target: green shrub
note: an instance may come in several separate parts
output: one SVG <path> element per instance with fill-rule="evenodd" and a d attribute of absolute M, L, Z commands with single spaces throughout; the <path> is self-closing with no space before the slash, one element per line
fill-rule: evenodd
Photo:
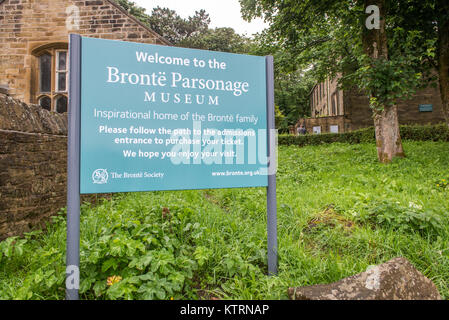
<path fill-rule="evenodd" d="M 124 202 L 118 194 L 116 202 L 117 211 L 111 212 L 107 201 L 95 208 L 83 205 L 82 210 L 82 234 L 80 250 L 80 267 L 81 271 L 80 294 L 83 299 L 151 299 L 190 298 L 194 296 L 192 279 L 199 264 L 204 264 L 208 259 L 207 254 L 195 252 L 195 243 L 204 231 L 198 223 L 192 221 L 193 210 L 188 207 L 177 207 L 165 208 L 153 207 L 142 209 L 137 197 Z M 23 257 L 34 260 L 29 267 L 32 271 L 28 273 L 21 283 L 20 288 L 16 289 L 0 285 L 0 299 L 24 299 L 59 298 L 64 295 L 64 246 L 62 241 L 54 242 L 47 238 L 44 243 L 13 237 L 0 243 L 0 266 L 11 272 L 23 263 Z M 64 211 L 54 219 L 55 224 L 50 228 L 48 237 L 57 232 L 56 237 L 64 236 Z M 37 246 L 39 254 L 35 255 L 33 246 Z"/>
<path fill-rule="evenodd" d="M 15 255 L 18 256 L 22 256 L 23 254 L 24 246 L 27 242 L 27 240 L 25 239 L 20 239 L 17 237 L 11 237 L 4 240 L 6 241 L 0 242 L 0 262 L 4 259 L 10 258 Z"/>
<path fill-rule="evenodd" d="M 422 205 L 417 204 L 410 202 L 408 206 L 404 206 L 397 202 L 386 200 L 382 200 L 366 204 L 362 214 L 356 218 L 358 221 L 372 224 L 373 226 L 378 227 L 390 228 L 397 231 L 404 232 L 415 232 L 423 236 L 430 236 L 432 237 L 440 235 L 444 232 L 442 216 L 432 210 L 425 210 Z"/>
<path fill-rule="evenodd" d="M 279 145 L 296 145 L 300 147 L 310 145 L 317 145 L 333 143 L 337 142 L 342 143 L 346 143 L 355 144 L 374 141 L 374 128 L 367 128 L 359 130 L 345 133 L 333 134 L 335 133 L 330 133 L 307 135 L 301 135 L 297 136 L 291 135 L 279 135 L 278 140 Z"/>
<path fill-rule="evenodd" d="M 293 135 L 279 135 L 278 139 L 279 145 L 294 145 L 302 147 L 309 145 L 316 145 L 327 144 L 336 142 L 354 144 L 375 142 L 375 132 L 373 126 L 355 131 L 335 134 L 336 133 L 312 134 L 295 136 Z M 401 135 L 402 140 L 421 141 L 449 141 L 449 131 L 446 124 L 441 124 L 437 125 L 426 125 L 422 126 L 414 125 L 404 125 L 400 127 Z"/>
<path fill-rule="evenodd" d="M 440 124 L 438 125 L 423 125 L 425 126 L 411 125 L 401 126 L 401 137 L 403 140 L 420 141 L 440 141 L 449 142 L 449 132 L 448 128 L 446 124 Z"/>

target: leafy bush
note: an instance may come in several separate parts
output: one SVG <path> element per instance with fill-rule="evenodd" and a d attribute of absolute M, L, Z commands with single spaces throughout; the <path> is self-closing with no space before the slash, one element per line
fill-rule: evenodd
<path fill-rule="evenodd" d="M 111 212 L 107 201 L 93 209 L 86 205 L 82 205 L 82 233 L 80 251 L 80 296 L 89 299 L 150 299 L 191 298 L 194 274 L 200 264 L 204 264 L 208 257 L 195 251 L 195 241 L 203 234 L 203 228 L 197 223 L 191 221 L 193 210 L 188 207 L 177 207 L 167 208 L 153 207 L 142 210 L 140 201 L 117 201 L 115 210 Z M 48 235 L 39 241 L 32 241 L 30 237 L 23 239 L 15 237 L 0 242 L 0 267 L 8 272 L 16 272 L 17 266 L 24 264 L 23 257 L 30 260 L 27 264 L 30 271 L 22 280 L 18 289 L 0 285 L 0 299 L 11 299 L 63 298 L 65 289 L 65 265 L 64 261 L 65 251 L 65 210 L 53 219 L 53 224 L 49 225 Z"/>
<path fill-rule="evenodd" d="M 81 249 L 84 254 L 81 261 L 84 272 L 81 276 L 80 293 L 98 297 L 104 296 L 110 299 L 166 299 L 187 292 L 192 284 L 193 273 L 198 267 L 197 261 L 192 258 L 194 241 L 201 236 L 202 230 L 199 225 L 187 222 L 193 211 L 186 208 L 165 208 L 161 210 L 149 210 L 145 216 L 103 227 L 99 230 L 98 239 L 82 241 Z"/>
<path fill-rule="evenodd" d="M 25 239 L 20 239 L 17 237 L 11 237 L 0 243 L 0 262 L 4 259 L 10 258 L 15 255 L 18 256 L 23 256 L 24 246 L 27 242 L 27 240 Z"/>
<path fill-rule="evenodd" d="M 266 263 L 263 250 L 251 243 L 223 242 L 222 236 L 228 237 L 234 241 L 238 226 L 229 215 L 228 222 L 208 230 L 198 220 L 203 205 L 210 205 L 200 192 L 187 192 L 173 192 L 118 194 L 95 207 L 85 204 L 81 208 L 80 279 L 80 298 L 85 299 L 137 299 L 141 300 L 154 299 L 196 299 L 198 289 L 207 287 L 216 281 L 220 284 L 228 278 L 239 277 L 255 277 L 264 273 L 259 268 L 265 269 Z M 47 232 L 32 240 L 36 232 L 24 238 L 12 237 L 0 243 L 0 299 L 63 299 L 65 295 L 65 254 L 66 210 L 62 210 L 47 227 Z M 217 237 L 224 245 L 214 247 L 213 237 Z M 170 201 L 170 196 L 181 197 L 176 202 Z M 213 276 L 207 273 L 211 269 L 215 270 Z M 170 207 L 160 207 L 161 201 Z M 185 201 L 193 194 L 194 200 Z M 231 229 L 226 231 L 225 225 L 229 225 Z M 223 211 L 217 210 L 218 214 L 222 215 Z"/>
<path fill-rule="evenodd" d="M 426 125 L 422 126 L 414 125 L 401 126 L 401 137 L 403 140 L 420 141 L 442 141 L 449 142 L 449 132 L 448 128 L 446 124 L 440 124 L 438 125 Z"/>
<path fill-rule="evenodd" d="M 374 141 L 374 128 L 367 128 L 359 130 L 345 133 L 340 133 L 336 134 L 332 133 L 314 134 L 301 135 L 297 136 L 291 135 L 279 135 L 278 140 L 279 145 L 294 145 L 302 147 L 308 145 L 317 145 L 333 143 L 337 142 L 355 144 Z"/>
<path fill-rule="evenodd" d="M 312 134 L 295 136 L 296 135 L 279 135 L 278 141 L 280 145 L 294 145 L 302 147 L 308 145 L 317 145 L 333 143 L 337 142 L 353 144 L 375 142 L 375 132 L 373 127 L 372 127 L 349 132 L 335 134 L 335 133 Z M 414 125 L 404 125 L 400 127 L 401 136 L 402 140 L 421 141 L 449 141 L 449 131 L 446 124 L 441 124 L 437 125 L 426 125 L 422 126 Z"/>
<path fill-rule="evenodd" d="M 421 205 L 410 202 L 408 206 L 402 206 L 399 202 L 395 202 L 387 200 L 373 202 L 365 206 L 365 214 L 361 214 L 358 218 L 359 221 L 372 224 L 372 226 L 389 228 L 403 232 L 416 232 L 424 236 L 436 236 L 442 234 L 444 230 L 443 225 L 443 217 L 432 210 L 424 210 Z"/>

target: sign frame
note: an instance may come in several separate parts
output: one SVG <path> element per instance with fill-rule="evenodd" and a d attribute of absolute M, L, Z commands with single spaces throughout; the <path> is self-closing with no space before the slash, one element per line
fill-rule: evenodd
<path fill-rule="evenodd" d="M 79 300 L 80 266 L 80 163 L 81 129 L 81 77 L 82 37 L 78 34 L 69 34 L 69 99 L 68 122 L 67 177 L 67 214 L 66 291 L 66 300 Z M 268 169 L 267 206 L 267 239 L 268 273 L 271 277 L 278 274 L 277 217 L 276 184 L 276 147 L 274 91 L 274 60 L 272 56 L 265 56 L 266 68 L 267 115 Z"/>

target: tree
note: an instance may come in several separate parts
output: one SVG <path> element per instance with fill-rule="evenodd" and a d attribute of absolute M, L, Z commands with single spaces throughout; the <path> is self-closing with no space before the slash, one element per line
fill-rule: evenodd
<path fill-rule="evenodd" d="M 256 35 L 255 39 L 253 40 L 251 54 L 262 56 L 271 55 L 274 57 L 275 93 L 275 100 L 280 112 L 285 115 L 284 121 L 278 121 L 279 126 L 276 127 L 282 132 L 288 132 L 288 127 L 293 126 L 297 123 L 298 119 L 310 116 L 309 94 L 315 82 L 310 72 L 306 71 L 310 67 L 297 61 L 294 54 L 284 48 L 283 44 L 277 40 L 275 36 L 268 30 L 264 31 Z"/>
<path fill-rule="evenodd" d="M 185 19 L 179 16 L 175 11 L 168 8 L 163 8 L 159 7 L 154 8 L 147 20 L 150 28 L 171 42 L 176 45 L 188 38 L 206 31 L 210 22 L 209 16 L 204 10 L 196 11 L 194 15 Z"/>
<path fill-rule="evenodd" d="M 136 18 L 140 21 L 146 24 L 148 16 L 145 9 L 136 5 L 135 3 L 128 0 L 117 0 L 116 2 L 125 10 Z"/>
<path fill-rule="evenodd" d="M 179 16 L 176 11 L 165 8 L 157 7 L 153 9 L 151 15 L 147 14 L 145 9 L 136 5 L 134 2 L 127 0 L 117 0 L 117 3 L 124 9 L 138 19 L 138 20 L 147 25 L 153 30 L 175 45 L 187 38 L 198 34 L 207 31 L 210 23 L 209 13 L 208 15 L 205 10 L 196 11 L 194 15 L 185 19 Z"/>
<path fill-rule="evenodd" d="M 438 49 L 438 68 L 440 88 L 446 122 L 449 129 L 449 2 L 446 0 L 438 0 L 436 6 L 437 11 Z"/>
<path fill-rule="evenodd" d="M 214 29 L 208 29 L 194 35 L 186 38 L 179 42 L 178 45 L 184 47 L 216 51 L 236 53 L 242 53 L 240 54 L 248 53 L 251 49 L 251 40 L 248 38 L 240 35 L 232 28 L 216 28 Z"/>
<path fill-rule="evenodd" d="M 403 157 L 404 155 L 400 134 L 397 107 L 394 97 L 390 96 L 391 91 L 385 84 L 389 79 L 390 74 L 395 71 L 389 60 L 387 32 L 385 26 L 386 21 L 385 17 L 386 11 L 385 4 L 385 0 L 364 0 L 366 9 L 372 5 L 379 10 L 378 22 L 378 26 L 371 29 L 364 29 L 362 35 L 363 48 L 365 53 L 371 60 L 368 66 L 375 74 L 367 72 L 369 85 L 364 88 L 368 90 L 374 114 L 374 124 L 376 135 L 376 143 L 379 161 L 386 163 L 389 162 L 395 157 Z M 374 81 L 381 80 L 378 82 Z"/>
<path fill-rule="evenodd" d="M 276 105 L 275 108 L 275 128 L 282 132 L 283 130 L 284 132 L 288 130 L 288 128 L 286 124 L 286 120 L 285 116 L 280 109 L 278 105 Z"/>
<path fill-rule="evenodd" d="M 390 3 L 390 14 L 395 18 L 390 21 L 391 28 L 403 30 L 407 32 L 412 32 L 417 35 L 413 41 L 413 50 L 416 56 L 420 56 L 423 58 L 420 63 L 416 68 L 422 71 L 425 75 L 424 79 L 426 84 L 436 85 L 438 79 L 439 82 L 441 97 L 443 104 L 443 109 L 447 124 L 449 128 L 449 2 L 446 0 L 401 0 Z M 435 70 L 438 75 L 438 77 L 435 76 Z"/>
<path fill-rule="evenodd" d="M 345 89 L 357 87 L 370 97 L 376 134 L 378 157 L 381 162 L 388 163 L 395 157 L 403 157 L 404 153 L 399 132 L 396 101 L 410 97 L 420 85 L 421 73 L 416 71 L 416 65 L 420 63 L 422 57 L 411 50 L 415 32 L 404 33 L 401 29 L 391 29 L 388 22 L 391 18 L 388 11 L 390 0 L 374 0 L 370 1 L 356 0 L 240 0 L 244 17 L 250 19 L 256 16 L 264 16 L 271 24 L 271 31 L 293 55 L 297 56 L 296 61 L 310 64 L 317 79 L 323 80 L 330 75 L 344 74 L 339 84 Z"/>

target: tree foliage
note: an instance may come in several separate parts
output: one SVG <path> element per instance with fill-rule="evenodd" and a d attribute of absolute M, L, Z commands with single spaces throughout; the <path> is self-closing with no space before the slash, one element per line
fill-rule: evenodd
<path fill-rule="evenodd" d="M 329 75 L 334 76 L 338 73 L 346 74 L 341 80 L 342 88 L 356 86 L 368 92 L 373 91 L 378 93 L 380 101 L 376 104 L 390 104 L 400 99 L 407 99 L 420 88 L 429 84 L 435 85 L 435 72 L 443 48 L 438 43 L 438 34 L 444 31 L 444 25 L 448 25 L 449 15 L 443 4 L 448 0 L 385 0 L 386 29 L 388 42 L 388 58 L 373 62 L 364 51 L 362 40 L 364 34 L 367 30 L 365 24 L 368 15 L 365 12 L 365 2 L 361 0 L 285 0 L 281 1 L 265 0 L 240 0 L 243 16 L 248 20 L 257 17 L 263 17 L 271 23 L 270 33 L 276 37 L 300 62 L 313 64 L 314 77 L 319 81 L 324 80 Z"/>
<path fill-rule="evenodd" d="M 364 1 L 344 0 L 305 0 L 301 1 L 293 0 L 276 1 L 266 0 L 240 0 L 244 17 L 250 19 L 259 16 L 265 17 L 271 24 L 270 32 L 295 56 L 298 63 L 313 65 L 312 73 L 318 81 L 322 81 L 328 76 L 336 76 L 339 72 L 344 74 L 340 84 L 345 88 L 356 86 L 367 91 L 373 90 L 379 93 L 383 103 L 392 103 L 398 99 L 407 98 L 415 92 L 420 83 L 422 68 L 417 68 L 433 53 L 425 49 L 418 50 L 416 44 L 418 39 L 423 40 L 424 34 L 418 30 L 401 28 L 393 23 L 399 18 L 387 12 L 386 16 L 389 47 L 389 55 L 387 60 L 372 61 L 366 54 L 363 47 L 362 38 L 366 29 L 365 22 L 368 16 L 365 12 Z M 393 6 L 394 0 L 386 6 L 392 13 L 397 9 L 397 5 Z"/>
<path fill-rule="evenodd" d="M 140 21 L 146 24 L 148 16 L 145 9 L 141 7 L 136 5 L 134 2 L 127 0 L 116 0 L 116 1 L 121 7 Z"/>
<path fill-rule="evenodd" d="M 151 14 L 147 14 L 145 9 L 136 5 L 134 2 L 127 0 L 117 0 L 117 3 L 129 13 L 163 37 L 175 45 L 187 38 L 201 33 L 207 31 L 210 23 L 210 17 L 205 10 L 196 11 L 194 15 L 185 19 L 178 15 L 175 10 L 172 10 L 168 8 L 157 7 L 152 10 Z"/>
<path fill-rule="evenodd" d="M 275 85 L 275 100 L 280 112 L 286 117 L 283 120 L 278 122 L 277 128 L 282 132 L 287 132 L 289 126 L 295 125 L 298 121 L 301 118 L 310 116 L 309 94 L 315 82 L 315 80 L 310 72 L 308 65 L 302 64 L 297 60 L 295 55 L 284 47 L 276 38 L 270 30 L 265 30 L 255 37 L 251 53 L 260 56 L 272 55 L 274 57 Z"/>
<path fill-rule="evenodd" d="M 163 8 L 159 7 L 154 8 L 151 14 L 148 18 L 148 23 L 150 28 L 171 42 L 176 45 L 189 37 L 198 35 L 208 30 L 210 22 L 209 14 L 206 13 L 205 10 L 196 11 L 194 15 L 185 19 L 179 16 L 175 11 L 168 8 Z"/>
<path fill-rule="evenodd" d="M 126 10 L 148 26 L 153 30 L 176 46 L 216 51 L 239 53 L 248 53 L 251 49 L 251 41 L 250 39 L 235 32 L 234 28 L 210 28 L 209 26 L 211 21 L 208 13 L 204 10 L 196 11 L 194 15 L 187 18 L 183 18 L 174 10 L 167 8 L 157 7 L 152 10 L 151 14 L 147 14 L 144 8 L 139 7 L 134 3 L 128 0 L 118 0 L 119 4 Z"/>
<path fill-rule="evenodd" d="M 225 27 L 223 28 L 216 28 L 212 29 L 210 28 L 183 40 L 179 42 L 180 46 L 199 49 L 236 53 L 249 53 L 251 50 L 251 39 L 240 35 L 232 28 Z"/>

